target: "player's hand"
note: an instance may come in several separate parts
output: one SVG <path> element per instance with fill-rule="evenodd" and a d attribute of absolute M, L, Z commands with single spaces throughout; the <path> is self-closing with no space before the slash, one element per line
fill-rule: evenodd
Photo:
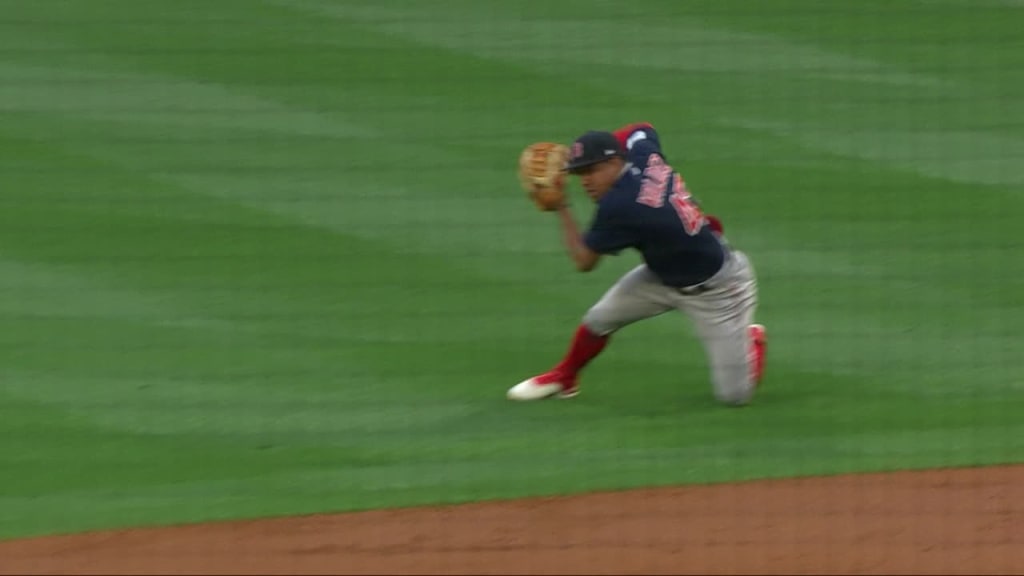
<path fill-rule="evenodd" d="M 568 148 L 560 144 L 548 142 L 537 142 L 526 147 L 520 155 L 518 175 L 523 188 L 532 202 L 542 211 L 556 211 L 566 203 L 565 185 L 566 174 L 563 169 L 568 159 Z"/>
<path fill-rule="evenodd" d="M 539 210 L 547 212 L 554 212 L 562 209 L 568 206 L 568 198 L 565 192 L 565 184 L 564 178 L 560 181 L 555 181 L 549 186 L 535 186 L 529 195 L 532 200 Z"/>
<path fill-rule="evenodd" d="M 552 181 L 551 188 L 554 195 L 561 200 L 556 203 L 555 210 L 560 209 L 568 206 L 568 194 L 566 193 L 567 177 L 567 173 L 563 171 L 558 174 Z"/>
<path fill-rule="evenodd" d="M 719 235 L 724 235 L 724 227 L 720 219 L 713 215 L 706 215 L 705 217 L 709 225 L 714 232 Z"/>

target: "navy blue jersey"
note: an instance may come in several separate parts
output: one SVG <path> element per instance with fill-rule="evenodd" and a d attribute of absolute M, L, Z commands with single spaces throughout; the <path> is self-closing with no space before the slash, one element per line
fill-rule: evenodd
<path fill-rule="evenodd" d="M 625 139 L 627 163 L 623 173 L 611 189 L 599 202 L 591 227 L 584 236 L 584 243 L 596 253 L 615 254 L 627 248 L 638 249 L 649 269 L 669 286 L 692 286 L 707 280 L 722 267 L 725 257 L 725 249 L 712 229 L 677 171 L 669 165 L 661 149 L 657 133 L 648 124 L 632 130 Z"/>

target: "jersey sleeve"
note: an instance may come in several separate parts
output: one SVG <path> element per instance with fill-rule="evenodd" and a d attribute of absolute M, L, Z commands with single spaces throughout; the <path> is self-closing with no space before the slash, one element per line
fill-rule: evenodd
<path fill-rule="evenodd" d="M 627 125 L 613 132 L 622 147 L 626 152 L 628 159 L 636 165 L 641 165 L 652 153 L 662 155 L 658 133 L 650 123 L 640 122 Z"/>
<path fill-rule="evenodd" d="M 657 138 L 657 134 L 653 127 L 653 125 L 647 122 L 638 122 L 629 124 L 618 129 L 613 132 L 623 149 L 628 151 L 636 140 L 649 137 Z"/>
<path fill-rule="evenodd" d="M 635 231 L 630 227 L 625 219 L 608 205 L 600 205 L 589 230 L 584 235 L 583 242 L 591 250 L 600 254 L 615 254 L 626 248 L 634 247 L 639 243 Z"/>

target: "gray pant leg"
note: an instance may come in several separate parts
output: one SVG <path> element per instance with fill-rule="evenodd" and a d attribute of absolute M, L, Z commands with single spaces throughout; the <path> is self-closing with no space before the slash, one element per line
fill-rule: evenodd
<path fill-rule="evenodd" d="M 621 277 L 584 316 L 583 323 L 593 332 L 599 335 L 609 334 L 631 323 L 667 312 L 675 307 L 673 300 L 674 291 L 662 284 L 646 265 L 640 265 Z"/>
<path fill-rule="evenodd" d="M 745 405 L 753 397 L 754 387 L 751 370 L 751 359 L 752 353 L 748 330 L 753 318 L 757 302 L 757 289 L 755 273 L 746 255 L 733 250 L 732 259 L 712 283 L 715 287 L 704 293 L 693 295 L 679 295 L 677 306 L 693 320 L 698 334 L 704 345 L 711 371 L 715 396 L 721 402 L 731 405 Z"/>

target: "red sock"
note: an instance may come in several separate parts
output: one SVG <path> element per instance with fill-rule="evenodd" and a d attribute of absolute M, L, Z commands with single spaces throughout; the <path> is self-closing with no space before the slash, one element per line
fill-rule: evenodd
<path fill-rule="evenodd" d="M 584 325 L 580 325 L 576 331 L 568 353 L 562 361 L 554 369 L 569 378 L 575 378 L 580 370 L 603 350 L 609 339 L 608 335 L 600 336 L 592 332 Z"/>

